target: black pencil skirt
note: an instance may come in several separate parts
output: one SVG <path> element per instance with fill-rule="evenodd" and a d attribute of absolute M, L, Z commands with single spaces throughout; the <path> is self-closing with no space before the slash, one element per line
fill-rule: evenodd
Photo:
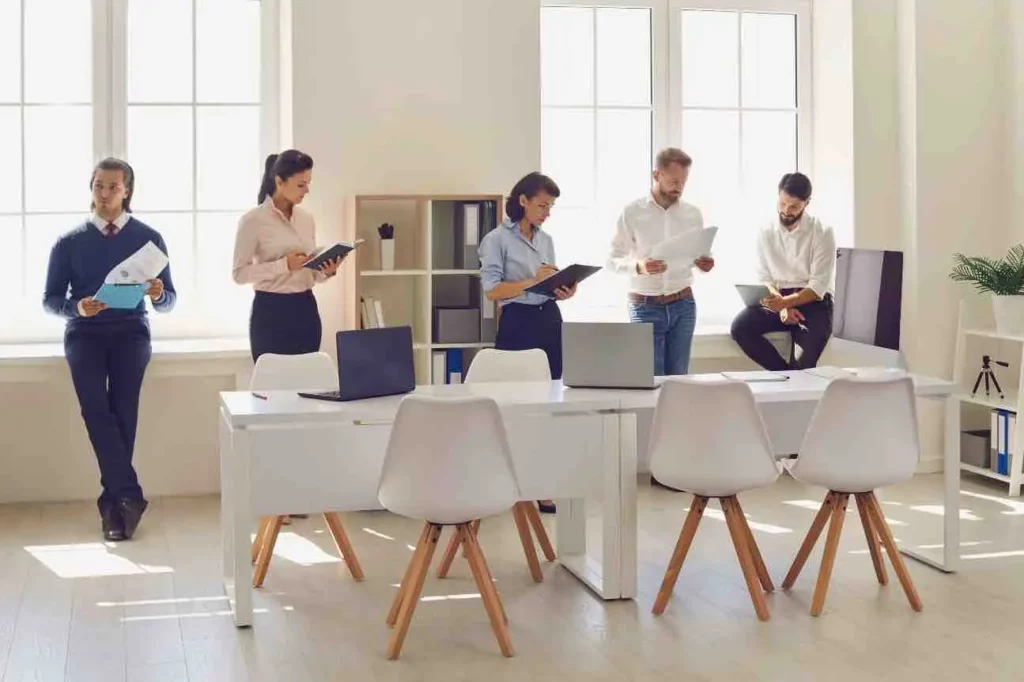
<path fill-rule="evenodd" d="M 495 347 L 500 350 L 521 350 L 540 349 L 546 352 L 552 379 L 562 379 L 562 319 L 558 305 L 552 300 L 539 305 L 511 303 L 502 307 Z"/>
<path fill-rule="evenodd" d="M 250 343 L 254 362 L 263 353 L 294 355 L 316 352 L 321 348 L 322 326 L 316 300 L 312 291 L 290 294 L 272 293 L 257 291 L 254 298 L 250 320 Z"/>

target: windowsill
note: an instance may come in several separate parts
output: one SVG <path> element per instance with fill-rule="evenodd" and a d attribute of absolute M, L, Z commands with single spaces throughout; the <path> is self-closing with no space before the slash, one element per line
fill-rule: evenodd
<path fill-rule="evenodd" d="M 226 360 L 250 358 L 249 338 L 200 339 L 153 340 L 152 344 L 154 361 L 209 360 Z M 64 360 L 63 343 L 0 344 L 0 366 L 45 365 Z"/>

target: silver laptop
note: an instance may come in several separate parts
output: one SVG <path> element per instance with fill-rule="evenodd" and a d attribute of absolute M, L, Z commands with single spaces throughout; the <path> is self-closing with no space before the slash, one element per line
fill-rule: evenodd
<path fill-rule="evenodd" d="M 595 388 L 655 389 L 661 383 L 653 376 L 653 325 L 646 323 L 570 323 L 563 323 L 563 384 L 569 387 Z"/>

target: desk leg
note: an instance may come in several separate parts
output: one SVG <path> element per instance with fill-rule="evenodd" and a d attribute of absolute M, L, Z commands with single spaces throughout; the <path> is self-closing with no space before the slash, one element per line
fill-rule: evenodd
<path fill-rule="evenodd" d="M 960 455 L 959 451 L 960 435 L 960 402 L 952 396 L 946 398 L 944 460 L 944 513 L 943 554 L 941 562 L 913 550 L 905 549 L 899 550 L 905 555 L 946 573 L 956 572 L 959 568 L 960 554 L 960 505 L 959 500 L 960 490 Z"/>
<path fill-rule="evenodd" d="M 620 596 L 624 599 L 635 599 L 637 594 L 637 491 L 637 415 L 633 413 L 620 413 L 619 444 L 619 528 Z"/>
<path fill-rule="evenodd" d="M 244 429 L 232 429 L 222 410 L 220 424 L 221 500 L 221 518 L 225 592 L 231 605 L 234 622 L 237 627 L 251 626 L 253 619 L 253 594 L 252 590 L 253 568 L 251 563 L 250 520 L 249 457 L 249 433 Z"/>

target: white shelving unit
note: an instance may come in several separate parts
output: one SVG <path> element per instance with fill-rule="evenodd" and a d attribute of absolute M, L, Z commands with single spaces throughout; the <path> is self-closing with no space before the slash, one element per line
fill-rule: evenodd
<path fill-rule="evenodd" d="M 954 380 L 961 388 L 955 395 L 962 406 L 971 405 L 991 409 L 1004 409 L 1017 413 L 1019 420 L 1024 414 L 1024 404 L 1020 388 L 1024 385 L 1024 337 L 999 333 L 993 328 L 978 323 L 981 316 L 973 305 L 961 303 L 960 309 L 954 366 Z M 960 462 L 961 471 L 978 475 L 1005 483 L 1010 497 L 1019 497 L 1024 479 L 1024 438 L 1013 437 L 1014 448 L 1010 454 L 1009 475 L 1001 474 L 988 467 L 982 467 Z M 980 369 L 982 354 L 1011 364 L 1009 368 L 993 367 L 1003 392 L 1003 398 L 994 389 L 986 396 L 983 380 L 977 392 L 971 394 Z"/>
<path fill-rule="evenodd" d="M 434 343 L 435 278 L 444 276 L 473 278 L 478 285 L 479 270 L 456 267 L 461 261 L 441 262 L 449 246 L 457 246 L 456 210 L 465 203 L 493 202 L 495 220 L 499 220 L 504 198 L 499 194 L 468 194 L 464 195 L 359 195 L 348 199 L 344 239 L 362 238 L 367 242 L 353 253 L 353 265 L 347 264 L 343 310 L 345 329 L 359 329 L 361 324 L 361 300 L 365 295 L 381 301 L 386 326 L 410 325 L 413 331 L 416 379 L 419 384 L 432 384 L 433 352 L 458 349 L 465 350 L 464 369 L 475 350 L 493 346 L 493 342 Z M 384 222 L 395 226 L 395 269 L 381 270 L 380 239 L 376 228 Z"/>

